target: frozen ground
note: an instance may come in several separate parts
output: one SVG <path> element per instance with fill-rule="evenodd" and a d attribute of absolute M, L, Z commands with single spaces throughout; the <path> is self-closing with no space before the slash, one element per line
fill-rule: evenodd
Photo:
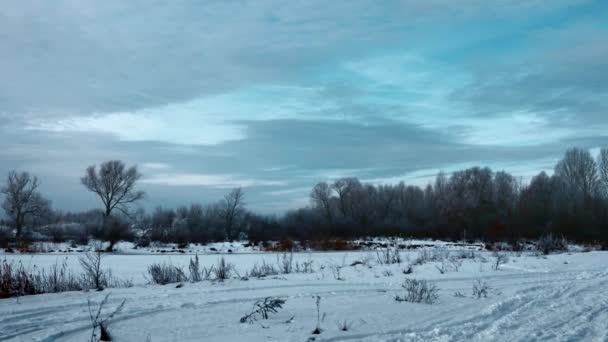
<path fill-rule="evenodd" d="M 311 338 L 320 341 L 608 341 L 608 252 L 595 252 L 552 255 L 546 258 L 528 255 L 520 256 L 511 255 L 509 262 L 497 271 L 491 269 L 493 258 L 489 252 L 477 252 L 486 259 L 464 260 L 458 272 L 452 269 L 442 275 L 438 270 L 439 261 L 413 266 L 413 274 L 403 275 L 407 260 L 400 265 L 379 265 L 373 260 L 367 265 L 347 266 L 354 262 L 376 257 L 368 252 L 334 253 L 297 253 L 293 261 L 314 260 L 315 273 L 282 275 L 265 279 L 229 280 L 223 283 L 215 282 L 187 283 L 181 288 L 171 285 L 148 285 L 144 276 L 146 267 L 154 262 L 163 261 L 181 266 L 186 265 L 191 255 L 109 255 L 103 261 L 117 277 L 131 278 L 136 285 L 131 288 L 106 290 L 102 292 L 74 292 L 33 296 L 0 300 L 0 341 L 87 341 L 91 332 L 87 301 L 99 302 L 110 290 L 109 310 L 126 298 L 125 308 L 111 322 L 109 328 L 117 341 L 216 341 L 306 341 Z M 400 286 L 406 277 L 433 280 L 439 288 L 439 301 L 433 305 L 396 302 L 394 296 L 403 292 Z M 282 311 L 255 324 L 239 323 L 240 317 L 251 309 L 253 302 L 268 296 L 281 297 L 287 301 Z M 241 274 L 263 259 L 276 264 L 276 255 L 257 253 L 225 254 L 228 261 L 235 264 Z M 77 268 L 77 255 L 7 255 L 1 257 L 16 258 L 27 264 L 48 265 L 67 257 L 70 265 Z M 488 298 L 473 299 L 470 289 L 479 278 L 493 287 Z M 316 325 L 317 316 L 314 295 L 321 295 L 321 315 L 325 314 L 320 335 L 311 334 Z M 219 255 L 203 255 L 200 263 L 206 266 L 217 262 Z M 351 323 L 349 331 L 340 331 L 337 322 L 346 320 Z M 418 251 L 403 252 L 404 259 L 415 260 Z M 341 265 L 341 280 L 336 280 L 331 269 Z M 454 292 L 460 292 L 467 297 L 455 297 Z"/>

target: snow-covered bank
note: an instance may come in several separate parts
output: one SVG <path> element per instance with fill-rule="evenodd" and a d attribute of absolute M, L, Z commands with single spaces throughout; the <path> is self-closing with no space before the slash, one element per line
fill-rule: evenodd
<path fill-rule="evenodd" d="M 126 297 L 125 309 L 112 320 L 109 327 L 117 341 L 162 341 L 305 341 L 310 338 L 320 341 L 531 341 L 539 340 L 575 341 L 605 341 L 608 335 L 608 252 L 560 254 L 544 257 L 511 255 L 509 262 L 496 271 L 492 269 L 492 255 L 488 252 L 479 252 L 475 260 L 463 259 L 458 271 L 451 269 L 444 273 L 438 272 L 441 262 L 430 262 L 413 266 L 413 274 L 403 275 L 403 269 L 417 258 L 417 252 L 403 252 L 403 264 L 379 265 L 370 252 L 296 253 L 293 260 L 314 260 L 315 274 L 289 274 L 245 281 L 234 279 L 224 282 L 185 283 L 183 287 L 146 285 L 144 275 L 147 266 L 154 262 L 168 262 L 184 267 L 191 257 L 186 255 L 108 255 L 103 262 L 117 276 L 131 276 L 137 286 L 131 288 L 106 290 L 102 292 L 69 292 L 0 300 L 0 341 L 82 341 L 87 339 L 91 332 L 87 300 L 99 301 L 111 290 L 108 311 Z M 439 288 L 439 302 L 433 305 L 395 302 L 394 295 L 404 292 L 400 285 L 406 277 L 432 280 Z M 250 310 L 254 301 L 269 296 L 286 299 L 284 309 L 255 324 L 239 323 L 240 317 Z M 271 254 L 223 255 L 242 273 L 263 259 L 276 264 L 276 256 Z M 51 264 L 61 257 L 68 257 L 71 266 L 78 267 L 76 256 L 36 255 L 6 255 L 38 265 Z M 471 287 L 479 279 L 493 287 L 488 298 L 474 299 L 471 295 Z M 321 296 L 320 311 L 326 314 L 321 326 L 323 332 L 319 335 L 310 335 L 316 324 L 316 307 L 313 295 Z M 202 265 L 216 263 L 219 255 L 200 256 Z M 350 323 L 349 331 L 341 331 L 337 324 L 346 320 Z M 332 270 L 335 266 L 342 266 L 339 281 Z M 366 264 L 349 266 L 353 261 L 365 260 Z M 457 291 L 466 297 L 453 296 Z"/>

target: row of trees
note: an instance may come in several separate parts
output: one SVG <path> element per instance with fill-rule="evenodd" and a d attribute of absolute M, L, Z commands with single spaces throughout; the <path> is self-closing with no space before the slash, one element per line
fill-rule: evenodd
<path fill-rule="evenodd" d="M 83 213 L 64 213 L 51 211 L 49 202 L 38 191 L 39 181 L 27 173 L 11 172 L 2 191 L 5 196 L 3 206 L 19 239 L 24 228 L 45 225 L 48 234 L 60 239 L 79 234 L 105 238 L 113 243 L 121 239 L 136 239 L 143 243 L 153 240 L 168 242 L 201 242 L 250 238 L 254 241 L 293 239 L 351 238 L 364 236 L 393 235 L 457 239 L 462 238 L 492 240 L 535 238 L 547 233 L 562 234 L 571 239 L 583 241 L 608 241 L 608 148 L 602 148 L 596 161 L 587 150 L 573 148 L 558 162 L 552 175 L 541 172 L 526 185 L 505 171 L 494 172 L 488 168 L 475 167 L 449 174 L 439 173 L 434 183 L 422 188 L 402 183 L 394 185 L 375 185 L 362 183 L 356 178 L 342 178 L 331 183 L 323 182 L 316 184 L 310 192 L 311 205 L 288 212 L 281 217 L 259 215 L 245 209 L 245 193 L 240 189 L 234 189 L 218 202 L 207 205 L 194 204 L 173 209 L 160 207 L 148 215 L 142 209 L 132 212 L 130 206 L 145 196 L 135 188 L 141 176 L 136 167 L 127 168 L 121 161 L 109 161 L 101 164 L 98 171 L 95 166 L 89 167 L 80 182 L 100 199 L 102 209 Z"/>
<path fill-rule="evenodd" d="M 563 234 L 573 239 L 584 240 L 608 240 L 608 148 L 602 148 L 596 161 L 587 150 L 574 148 L 567 151 L 563 159 L 558 162 L 552 177 L 542 171 L 526 185 L 505 171 L 494 172 L 488 168 L 474 167 L 447 175 L 440 172 L 433 184 L 422 188 L 405 184 L 376 186 L 361 183 L 355 178 L 340 179 L 330 184 L 323 182 L 316 185 L 311 192 L 312 207 L 298 210 L 287 215 L 286 221 L 298 231 L 311 226 L 317 227 L 320 232 L 330 230 L 333 235 L 356 235 L 398 234 L 455 239 L 465 237 L 489 240 L 525 238 L 534 238 L 547 233 Z"/>

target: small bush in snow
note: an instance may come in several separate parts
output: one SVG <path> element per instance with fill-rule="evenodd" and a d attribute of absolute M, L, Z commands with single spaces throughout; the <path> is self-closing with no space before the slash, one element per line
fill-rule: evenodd
<path fill-rule="evenodd" d="M 344 280 L 341 275 L 341 270 L 342 266 L 334 264 L 330 264 L 332 265 L 329 265 L 330 269 L 335 280 Z"/>
<path fill-rule="evenodd" d="M 83 270 L 82 278 L 84 283 L 88 288 L 92 288 L 100 290 L 108 286 L 108 278 L 107 271 L 103 270 L 101 266 L 102 256 L 101 249 L 94 252 L 91 251 L 87 252 L 82 256 L 78 259 Z"/>
<path fill-rule="evenodd" d="M 460 268 L 462 265 L 462 260 L 454 256 L 450 256 L 448 259 L 448 263 L 452 270 L 456 272 L 459 272 Z"/>
<path fill-rule="evenodd" d="M 269 318 L 269 314 L 273 313 L 277 313 L 280 308 L 285 304 L 285 300 L 277 298 L 268 297 L 263 300 L 260 300 L 254 303 L 252 311 L 241 318 L 240 321 L 242 324 L 247 322 L 252 323 L 256 321 L 261 318 L 265 320 Z"/>
<path fill-rule="evenodd" d="M 417 257 L 412 264 L 416 265 L 420 265 L 424 264 L 428 262 L 441 262 L 449 258 L 449 251 L 440 247 L 439 249 L 423 249 L 419 251 Z"/>
<path fill-rule="evenodd" d="M 349 331 L 351 327 L 351 323 L 349 321 L 345 320 L 343 321 L 341 321 L 337 322 L 338 328 L 341 331 Z"/>
<path fill-rule="evenodd" d="M 399 295 L 395 296 L 395 300 L 401 302 L 408 301 L 406 302 L 432 304 L 436 302 L 439 296 L 438 293 L 439 290 L 435 284 L 426 280 L 406 279 L 402 286 L 405 290 L 405 294 L 403 297 Z"/>
<path fill-rule="evenodd" d="M 301 263 L 296 262 L 295 264 L 296 268 L 296 273 L 314 273 L 313 264 L 314 261 L 312 260 L 306 260 L 308 261 L 304 261 Z"/>
<path fill-rule="evenodd" d="M 280 255 L 277 255 L 277 263 L 280 270 L 283 274 L 288 274 L 292 273 L 293 269 L 293 253 L 284 253 Z"/>
<path fill-rule="evenodd" d="M 407 265 L 409 266 L 402 270 L 403 275 L 404 274 L 412 274 L 413 272 L 413 267 L 411 265 Z"/>
<path fill-rule="evenodd" d="M 66 260 L 61 264 L 56 263 L 47 270 L 34 268 L 32 269 L 27 269 L 19 262 L 3 260 L 0 264 L 0 298 L 4 298 L 47 293 L 53 293 L 71 291 L 79 291 L 87 288 L 83 283 L 82 277 L 72 272 L 68 269 Z"/>
<path fill-rule="evenodd" d="M 542 254 L 547 255 L 553 252 L 558 252 L 567 251 L 568 249 L 567 241 L 562 237 L 560 238 L 556 237 L 552 234 L 548 234 L 543 236 L 537 241 L 536 246 L 537 251 L 541 252 Z"/>
<path fill-rule="evenodd" d="M 181 268 L 163 263 L 164 264 L 156 263 L 158 264 L 153 264 L 148 267 L 148 273 L 151 277 L 151 281 L 156 284 L 163 285 L 173 283 L 179 283 L 187 279 L 187 278 Z"/>
<path fill-rule="evenodd" d="M 477 255 L 474 250 L 461 250 L 455 253 L 457 254 L 453 255 L 458 259 L 474 259 L 478 256 Z"/>
<path fill-rule="evenodd" d="M 40 293 L 40 290 L 32 280 L 31 273 L 27 272 L 21 263 L 16 264 L 12 261 L 3 260 L 0 266 L 0 299 L 16 296 L 30 295 Z"/>
<path fill-rule="evenodd" d="M 487 298 L 488 295 L 491 289 L 491 288 L 487 282 L 479 280 L 477 280 L 474 284 L 472 289 L 472 293 L 473 297 L 478 299 L 483 298 Z"/>
<path fill-rule="evenodd" d="M 191 258 L 189 263 L 190 281 L 193 282 L 199 282 L 203 280 L 202 277 L 200 269 L 200 265 L 198 255 L 197 256 L 196 254 L 194 259 Z"/>
<path fill-rule="evenodd" d="M 262 259 L 262 263 L 258 266 L 257 262 L 253 267 L 246 275 L 248 277 L 262 278 L 264 277 L 278 275 L 279 271 L 271 264 L 266 263 L 266 261 Z"/>
<path fill-rule="evenodd" d="M 376 250 L 376 257 L 378 264 L 400 264 L 402 261 L 401 254 L 398 246 L 388 246 L 381 250 Z"/>
<path fill-rule="evenodd" d="M 443 274 L 447 273 L 447 266 L 445 262 L 443 260 L 440 265 L 435 265 L 435 268 L 441 273 L 439 274 Z"/>
<path fill-rule="evenodd" d="M 224 257 L 221 257 L 217 265 L 214 269 L 213 271 L 215 275 L 215 280 L 222 281 L 226 280 L 231 278 L 232 274 L 234 271 L 234 265 L 230 263 L 227 262 Z"/>
<path fill-rule="evenodd" d="M 509 259 L 508 255 L 506 253 L 502 252 L 494 251 L 493 256 L 495 259 L 493 265 L 492 263 L 492 267 L 495 271 L 499 270 L 501 265 L 508 263 Z"/>

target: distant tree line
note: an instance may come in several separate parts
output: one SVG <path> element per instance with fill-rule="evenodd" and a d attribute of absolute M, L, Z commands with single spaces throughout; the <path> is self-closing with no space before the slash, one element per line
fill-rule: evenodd
<path fill-rule="evenodd" d="M 5 187 L 0 188 L 5 197 L 3 207 L 9 219 L 5 224 L 14 228 L 16 240 L 37 233 L 44 237 L 58 241 L 67 240 L 86 241 L 90 236 L 111 241 L 110 248 L 119 240 L 132 240 L 144 245 L 152 241 L 185 243 L 248 239 L 254 242 L 291 239 L 297 240 L 346 239 L 370 236 L 402 236 L 423 238 L 502 240 L 533 239 L 547 234 L 562 235 L 572 240 L 584 242 L 608 242 L 608 148 L 602 148 L 596 160 L 587 150 L 572 147 L 556 165 L 552 176 L 542 171 L 525 184 L 507 172 L 475 167 L 451 173 L 439 173 L 434 182 L 423 188 L 401 182 L 395 185 L 375 185 L 362 183 L 356 178 L 342 178 L 330 183 L 322 182 L 315 185 L 310 192 L 310 206 L 289 211 L 282 216 L 260 215 L 246 209 L 245 192 L 239 188 L 231 190 L 223 199 L 208 205 L 195 204 L 173 208 L 158 207 L 151 214 L 139 209 L 130 212 L 131 205 L 146 196 L 135 188 L 141 176 L 135 167 L 128 168 L 120 161 L 103 162 L 97 172 L 95 165 L 89 167 L 80 182 L 100 199 L 102 209 L 79 213 L 67 213 L 50 210 L 50 202 L 38 193 L 38 180 L 27 173 L 10 172 Z"/>

